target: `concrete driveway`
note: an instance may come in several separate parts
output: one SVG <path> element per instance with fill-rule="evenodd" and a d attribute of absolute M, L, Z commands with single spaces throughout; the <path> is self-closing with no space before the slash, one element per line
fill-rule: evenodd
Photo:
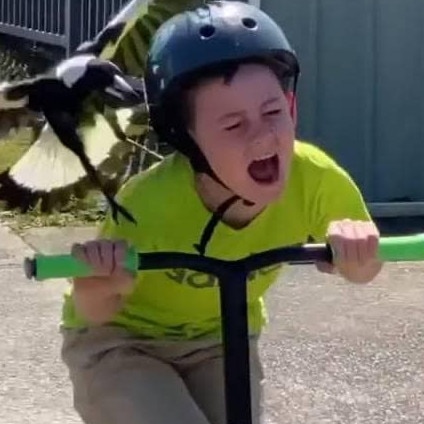
<path fill-rule="evenodd" d="M 266 397 L 269 418 L 275 424 L 413 424 L 424 423 L 424 264 L 412 263 L 387 264 L 385 270 L 374 284 L 363 286 L 348 284 L 336 278 L 319 274 L 311 266 L 293 267 L 268 295 L 271 323 L 261 340 L 262 350 L 267 378 Z M 45 252 L 65 252 L 73 240 L 82 240 L 93 235 L 92 229 L 32 230 L 25 235 L 25 242 L 0 226 L 0 336 L 0 424 L 82 424 L 72 408 L 72 395 L 65 368 L 60 362 L 59 353 L 60 341 L 57 330 L 62 296 L 66 284 L 63 280 L 36 284 L 25 280 L 21 270 L 11 264 L 19 263 L 26 254 L 33 254 L 30 245 Z"/>

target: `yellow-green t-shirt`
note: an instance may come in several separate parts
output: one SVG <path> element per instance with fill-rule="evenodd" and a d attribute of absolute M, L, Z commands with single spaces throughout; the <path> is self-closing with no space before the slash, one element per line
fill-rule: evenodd
<path fill-rule="evenodd" d="M 245 228 L 236 230 L 221 222 L 216 228 L 205 252 L 208 256 L 231 260 L 269 249 L 303 243 L 311 237 L 317 241 L 324 241 L 329 223 L 333 220 L 348 218 L 362 220 L 371 219 L 359 190 L 347 173 L 320 149 L 304 142 L 296 142 L 294 155 L 288 182 L 280 198 L 271 204 Z M 177 153 L 167 157 L 164 161 L 130 180 L 120 191 L 117 198 L 137 219 L 137 226 L 122 219 L 118 225 L 108 216 L 100 231 L 100 237 L 124 239 L 141 252 L 173 251 L 178 252 L 196 253 L 195 246 L 212 214 L 204 206 L 195 189 L 192 170 L 187 159 Z M 180 269 L 138 272 L 134 290 L 125 300 L 124 307 L 114 318 L 111 324 L 122 326 L 141 337 L 171 339 L 189 339 L 220 336 L 220 317 L 219 290 L 216 277 L 190 270 Z M 250 333 L 258 333 L 267 320 L 263 296 L 279 275 L 282 266 L 275 266 L 252 273 L 248 283 L 248 301 Z M 67 293 L 63 310 L 63 324 L 64 328 L 85 326 L 84 320 L 76 314 L 71 294 Z"/>

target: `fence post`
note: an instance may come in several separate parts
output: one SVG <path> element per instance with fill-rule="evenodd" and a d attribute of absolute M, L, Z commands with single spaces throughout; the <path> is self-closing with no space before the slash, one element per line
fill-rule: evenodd
<path fill-rule="evenodd" d="M 69 57 L 75 50 L 81 42 L 82 8 L 81 1 L 70 0 L 66 0 L 65 13 L 65 25 L 66 47 L 66 56 Z"/>

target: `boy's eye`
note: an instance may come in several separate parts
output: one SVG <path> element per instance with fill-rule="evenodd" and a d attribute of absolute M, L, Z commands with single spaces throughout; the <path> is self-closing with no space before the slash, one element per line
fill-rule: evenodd
<path fill-rule="evenodd" d="M 281 113 L 281 109 L 275 109 L 265 112 L 265 115 L 276 115 Z"/>
<path fill-rule="evenodd" d="M 224 129 L 225 131 L 229 131 L 234 130 L 240 127 L 241 126 L 241 122 L 237 122 L 235 123 L 225 127 Z"/>

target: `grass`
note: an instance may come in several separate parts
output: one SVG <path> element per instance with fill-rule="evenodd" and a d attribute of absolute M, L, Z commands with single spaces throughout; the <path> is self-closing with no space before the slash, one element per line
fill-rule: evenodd
<path fill-rule="evenodd" d="M 29 146 L 30 136 L 30 132 L 26 130 L 23 130 L 13 135 L 6 139 L 0 141 L 0 172 L 2 172 L 15 163 L 23 154 Z"/>
<path fill-rule="evenodd" d="M 47 214 L 42 213 L 36 208 L 24 214 L 14 210 L 6 210 L 4 204 L 0 204 L 0 222 L 5 222 L 17 232 L 21 232 L 29 228 L 51 226 L 80 226 L 95 225 L 104 217 L 104 213 L 100 209 L 98 203 L 98 194 L 93 192 L 84 199 L 71 199 L 67 207 L 60 211 Z M 30 143 L 31 134 L 29 130 L 21 130 L 5 139 L 0 141 L 0 173 L 16 163 L 28 148 Z"/>

